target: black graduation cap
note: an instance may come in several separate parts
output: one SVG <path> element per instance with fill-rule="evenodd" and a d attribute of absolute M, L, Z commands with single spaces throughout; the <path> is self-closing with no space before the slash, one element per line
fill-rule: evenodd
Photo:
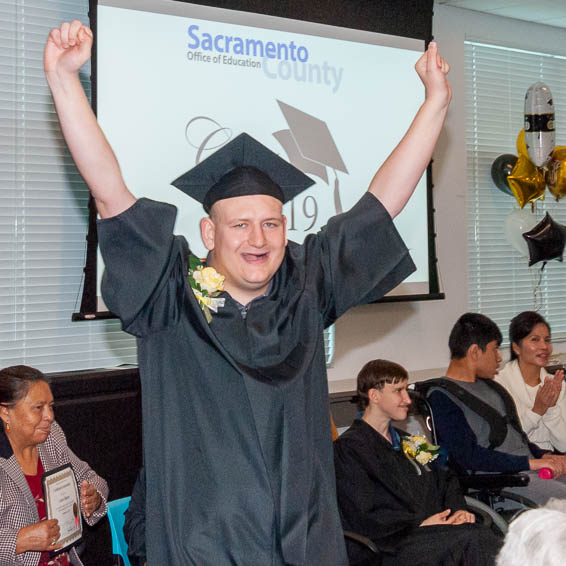
<path fill-rule="evenodd" d="M 240 196 L 263 194 L 275 197 L 283 203 L 287 202 L 306 189 L 313 185 L 315 182 L 298 169 L 280 157 L 246 133 L 242 133 L 190 170 L 173 181 L 172 185 L 203 204 L 204 209 L 208 213 L 215 202 L 222 199 Z"/>

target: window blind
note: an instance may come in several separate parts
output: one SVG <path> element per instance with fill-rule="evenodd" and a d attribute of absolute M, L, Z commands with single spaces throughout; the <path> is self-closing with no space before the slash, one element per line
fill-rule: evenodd
<path fill-rule="evenodd" d="M 0 0 L 0 367 L 18 364 L 30 365 L 46 372 L 81 370 L 137 363 L 135 339 L 122 332 L 118 320 L 71 322 L 71 314 L 78 310 L 83 278 L 88 220 L 88 190 L 76 170 L 64 142 L 43 72 L 42 53 L 49 30 L 62 22 L 78 19 L 88 24 L 88 0 Z M 326 363 L 331 363 L 334 350 L 334 332 L 332 327 L 325 332 Z M 90 68 L 84 68 L 81 75 L 85 89 L 90 94 Z"/>
<path fill-rule="evenodd" d="M 136 362 L 135 340 L 121 331 L 118 320 L 71 323 L 71 314 L 78 309 L 86 245 L 88 191 L 74 165 L 63 140 L 43 72 L 42 52 L 49 30 L 65 20 L 77 19 L 87 22 L 88 0 L 0 0 L 0 334 L 0 367 L 15 364 L 27 364 L 48 372 L 107 367 Z M 89 69 L 85 69 L 83 76 L 85 89 L 90 92 Z"/>
<path fill-rule="evenodd" d="M 500 192 L 491 181 L 490 170 L 494 159 L 505 152 L 517 155 L 516 138 L 523 125 L 524 99 L 528 87 L 536 81 L 541 81 L 548 85 L 553 95 L 556 117 L 556 145 L 566 145 L 566 58 L 548 53 L 538 53 L 468 41 L 465 46 L 466 101 L 467 127 L 468 245 L 469 310 L 480 312 L 495 320 L 506 337 L 510 318 L 525 310 L 538 310 L 552 325 L 553 339 L 566 340 L 566 265 L 555 261 L 549 262 L 544 269 L 538 287 L 537 282 L 541 274 L 541 263 L 529 268 L 527 258 L 521 256 L 506 240 L 504 230 L 505 220 L 509 213 L 519 207 L 515 199 Z M 544 202 L 537 201 L 535 215 L 540 221 L 547 210 L 558 223 L 566 224 L 566 200 L 558 203 L 547 190 Z"/>

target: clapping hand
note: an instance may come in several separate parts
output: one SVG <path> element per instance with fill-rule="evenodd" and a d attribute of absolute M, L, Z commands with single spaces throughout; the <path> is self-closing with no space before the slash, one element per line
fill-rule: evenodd
<path fill-rule="evenodd" d="M 557 370 L 554 374 L 552 381 L 554 387 L 559 395 L 562 389 L 565 374 L 564 369 L 560 369 L 562 370 Z"/>
<path fill-rule="evenodd" d="M 558 370 L 552 377 L 550 376 L 545 377 L 544 383 L 538 388 L 535 398 L 534 404 L 532 409 L 536 414 L 544 415 L 548 409 L 555 406 L 562 388 L 564 376 L 564 370 Z"/>

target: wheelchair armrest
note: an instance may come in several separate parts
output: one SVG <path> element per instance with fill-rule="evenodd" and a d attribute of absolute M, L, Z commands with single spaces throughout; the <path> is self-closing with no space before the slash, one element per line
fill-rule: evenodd
<path fill-rule="evenodd" d="M 469 496 L 465 496 L 466 506 L 468 511 L 474 514 L 476 518 L 476 523 L 479 523 L 487 528 L 491 528 L 493 521 L 493 516 L 495 513 L 491 508 L 482 502 Z"/>
<path fill-rule="evenodd" d="M 344 530 L 344 537 L 355 541 L 363 545 L 370 550 L 375 554 L 379 553 L 378 549 L 372 540 L 364 536 L 354 532 Z"/>
<path fill-rule="evenodd" d="M 523 487 L 529 484 L 530 479 L 528 475 L 521 473 L 477 473 L 458 476 L 461 487 L 465 490 L 469 489 L 484 490 L 500 490 L 509 487 Z"/>

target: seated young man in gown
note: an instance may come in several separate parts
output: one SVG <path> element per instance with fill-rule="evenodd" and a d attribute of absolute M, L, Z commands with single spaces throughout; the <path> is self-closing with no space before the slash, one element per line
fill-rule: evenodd
<path fill-rule="evenodd" d="M 449 338 L 451 360 L 445 377 L 428 381 L 417 385 L 425 390 L 433 412 L 438 441 L 447 451 L 452 462 L 462 470 L 469 472 L 527 472 L 530 478 L 529 485 L 522 487 L 505 488 L 527 499 L 527 504 L 545 504 L 550 497 L 566 499 L 566 460 L 564 456 L 553 454 L 530 443 L 521 426 L 513 399 L 504 387 L 494 381 L 501 359 L 499 352 L 502 335 L 496 324 L 486 316 L 476 313 L 466 313 L 455 323 Z M 554 479 L 542 479 L 537 476 L 540 468 L 550 468 Z"/>
<path fill-rule="evenodd" d="M 465 502 L 456 478 L 447 471 L 434 464 L 437 454 L 434 446 L 429 445 L 421 452 L 416 454 L 407 447 L 412 438 L 390 424 L 392 420 L 405 420 L 411 401 L 407 392 L 408 374 L 399 364 L 382 360 L 375 360 L 367 363 L 358 374 L 357 389 L 360 405 L 364 412 L 334 443 L 338 501 L 344 529 L 363 535 L 371 539 L 380 551 L 380 555 L 372 558 L 368 551 L 357 543 L 348 543 L 351 564 L 379 564 L 395 566 L 429 566 L 471 564 L 478 566 L 493 564 L 500 545 L 498 538 L 489 530 L 475 523 L 474 515 L 465 510 Z"/>

